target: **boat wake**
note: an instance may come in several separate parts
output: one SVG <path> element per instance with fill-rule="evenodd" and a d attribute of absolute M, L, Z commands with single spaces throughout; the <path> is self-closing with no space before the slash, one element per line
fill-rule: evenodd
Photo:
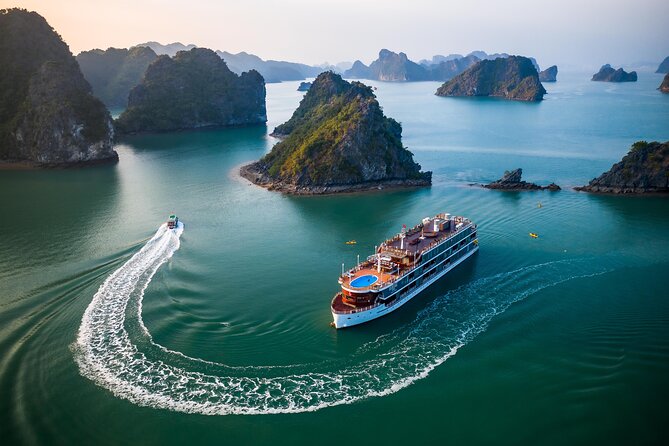
<path fill-rule="evenodd" d="M 577 260 L 553 262 L 526 267 L 477 280 L 436 299 L 416 316 L 413 322 L 364 345 L 348 359 L 342 361 L 281 367 L 233 367 L 188 357 L 155 344 L 140 319 L 143 293 L 157 271 L 178 249 L 183 227 L 181 223 L 171 231 L 163 225 L 141 250 L 107 278 L 96 293 L 84 314 L 73 350 L 81 374 L 120 397 L 142 406 L 209 415 L 286 413 L 304 412 L 394 393 L 425 377 L 485 329 L 493 317 L 505 311 L 510 305 L 546 288 L 577 278 L 602 274 L 608 271 L 604 265 Z"/>

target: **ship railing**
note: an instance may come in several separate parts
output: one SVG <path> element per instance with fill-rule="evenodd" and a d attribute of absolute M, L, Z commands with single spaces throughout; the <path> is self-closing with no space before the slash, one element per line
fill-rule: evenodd
<path fill-rule="evenodd" d="M 430 250 L 439 245 L 444 243 L 463 231 L 468 228 L 476 229 L 478 227 L 468 219 L 463 217 L 455 217 L 456 223 L 463 223 L 463 226 L 459 229 L 455 230 L 449 237 L 430 243 L 426 248 L 426 250 Z M 340 276 L 340 280 L 350 279 L 352 274 L 370 266 L 373 266 L 376 260 L 376 255 L 371 255 L 364 261 Z M 377 290 L 397 281 L 404 275 L 406 271 L 400 271 L 398 275 L 394 278 L 381 284 L 372 285 L 366 288 Z M 422 227 L 422 223 L 416 226 L 411 230 Z M 387 247 L 388 251 L 397 249 Z M 404 252 L 400 250 L 397 250 L 399 252 Z"/>
<path fill-rule="evenodd" d="M 379 302 L 376 303 L 369 306 L 357 308 L 353 308 L 349 310 L 338 310 L 332 309 L 332 312 L 336 314 L 352 314 L 364 311 L 367 311 L 384 304 L 385 303 Z"/>

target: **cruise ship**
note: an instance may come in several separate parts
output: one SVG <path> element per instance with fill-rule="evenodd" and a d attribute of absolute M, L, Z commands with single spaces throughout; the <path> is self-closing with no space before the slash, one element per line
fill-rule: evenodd
<path fill-rule="evenodd" d="M 336 294 L 331 303 L 334 328 L 344 328 L 367 322 L 385 315 L 400 307 L 465 260 L 478 250 L 477 226 L 467 218 L 443 213 L 431 218 L 424 218 L 421 223 L 410 229 L 403 227 L 401 232 L 377 247 L 374 254 L 348 271 L 343 270 L 339 280 L 341 291 Z"/>

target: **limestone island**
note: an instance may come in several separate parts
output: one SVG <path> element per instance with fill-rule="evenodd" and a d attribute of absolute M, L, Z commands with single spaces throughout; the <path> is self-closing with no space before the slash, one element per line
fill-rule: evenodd
<path fill-rule="evenodd" d="M 128 100 L 128 107 L 115 122 L 116 128 L 120 133 L 158 132 L 182 130 L 210 127 L 263 124 L 267 121 L 265 99 L 266 93 L 264 81 L 261 75 L 253 70 L 244 73 L 240 76 L 230 71 L 226 64 L 214 51 L 203 48 L 194 48 L 188 51 L 180 51 L 172 58 L 166 55 L 159 56 L 147 69 L 142 82 L 131 90 Z"/>
<path fill-rule="evenodd" d="M 667 74 L 666 74 L 661 84 L 658 88 L 662 93 L 666 93 L 669 94 L 669 73 Z"/>
<path fill-rule="evenodd" d="M 301 82 L 296 90 L 299 91 L 305 92 L 309 90 L 312 85 L 312 83 L 310 82 Z"/>
<path fill-rule="evenodd" d="M 327 194 L 389 188 L 424 186 L 431 185 L 431 172 L 421 172 L 421 166 L 414 161 L 412 153 L 402 145 L 401 136 L 402 128 L 398 122 L 384 115 L 371 88 L 359 82 L 347 82 L 334 72 L 324 72 L 317 77 L 290 119 L 275 129 L 272 135 L 281 138 L 268 154 L 258 161 L 240 168 L 240 175 L 254 183 L 270 190 L 291 194 L 306 195 Z"/>
<path fill-rule="evenodd" d="M 80 71 L 79 66 L 67 45 L 41 15 L 16 8 L 0 10 L 0 127 L 0 161 L 5 167 L 18 166 L 57 166 L 118 161 L 118 155 L 113 149 L 113 127 L 111 117 L 103 103 L 92 95 L 91 88 Z"/>
<path fill-rule="evenodd" d="M 126 107 L 129 93 L 133 87 L 140 83 L 148 66 L 159 56 L 149 47 L 134 47 L 130 49 L 109 48 L 105 50 L 96 49 L 79 53 L 76 57 L 78 63 L 85 78 L 91 85 L 94 95 L 100 99 L 109 107 Z"/>
<path fill-rule="evenodd" d="M 539 80 L 542 82 L 557 82 L 558 67 L 555 65 L 552 66 L 544 70 L 539 73 Z"/>
<path fill-rule="evenodd" d="M 669 57 L 668 55 L 658 67 L 656 71 L 656 73 L 660 73 L 662 74 L 669 73 Z"/>
<path fill-rule="evenodd" d="M 591 81 L 616 82 L 637 82 L 637 75 L 636 71 L 626 72 L 621 68 L 616 69 L 612 68 L 609 64 L 605 64 L 600 68 L 599 72 L 594 74 Z"/>
<path fill-rule="evenodd" d="M 430 80 L 444 82 L 463 72 L 471 66 L 484 59 L 493 60 L 499 58 L 506 58 L 510 56 L 505 53 L 488 54 L 483 51 L 475 51 L 465 56 L 458 54 L 452 54 L 448 56 L 438 55 L 433 56 L 430 60 L 424 59 L 417 63 L 409 59 L 405 52 L 396 53 L 387 49 L 382 49 L 379 53 L 378 58 L 367 67 L 361 60 L 356 60 L 352 67 L 343 73 L 343 78 L 358 79 L 366 79 L 390 82 L 402 82 L 425 81 Z M 538 72 L 539 67 L 534 58 L 530 59 Z"/>
<path fill-rule="evenodd" d="M 631 150 L 623 157 L 621 161 L 613 165 L 611 169 L 591 181 L 588 185 L 574 188 L 579 191 L 601 193 L 624 194 L 669 193 L 669 141 L 663 143 L 640 141 L 633 144 Z"/>
<path fill-rule="evenodd" d="M 522 56 L 510 56 L 506 58 L 498 58 L 494 60 L 482 60 L 444 84 L 437 90 L 436 95 L 441 96 L 485 96 L 496 97 L 513 100 L 528 101 L 541 101 L 546 91 L 539 80 L 537 70 L 530 59 Z"/>
<path fill-rule="evenodd" d="M 552 183 L 547 186 L 541 186 L 534 183 L 529 183 L 522 180 L 522 169 L 520 168 L 510 171 L 505 171 L 503 176 L 499 179 L 493 182 L 483 186 L 484 188 L 508 191 L 535 190 L 541 190 L 558 191 L 562 189 L 554 183 Z"/>

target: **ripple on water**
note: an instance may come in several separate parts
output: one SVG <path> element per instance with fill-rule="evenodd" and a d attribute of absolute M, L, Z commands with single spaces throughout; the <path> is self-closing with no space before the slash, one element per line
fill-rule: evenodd
<path fill-rule="evenodd" d="M 183 228 L 170 232 L 163 225 L 147 244 L 103 283 L 85 312 L 73 350 L 82 374 L 118 396 L 140 405 L 208 415 L 279 413 L 313 411 L 325 407 L 350 403 L 366 398 L 391 394 L 425 377 L 485 329 L 491 319 L 512 304 L 542 289 L 576 278 L 605 273 L 605 265 L 581 261 L 562 261 L 530 266 L 480 279 L 436 299 L 409 324 L 368 343 L 346 359 L 315 364 L 300 364 L 287 366 L 232 367 L 187 356 L 154 343 L 141 318 L 142 297 L 146 288 L 159 267 L 169 259 L 179 247 L 179 237 Z M 126 327 L 126 315 L 137 321 L 141 329 L 129 332 Z"/>

